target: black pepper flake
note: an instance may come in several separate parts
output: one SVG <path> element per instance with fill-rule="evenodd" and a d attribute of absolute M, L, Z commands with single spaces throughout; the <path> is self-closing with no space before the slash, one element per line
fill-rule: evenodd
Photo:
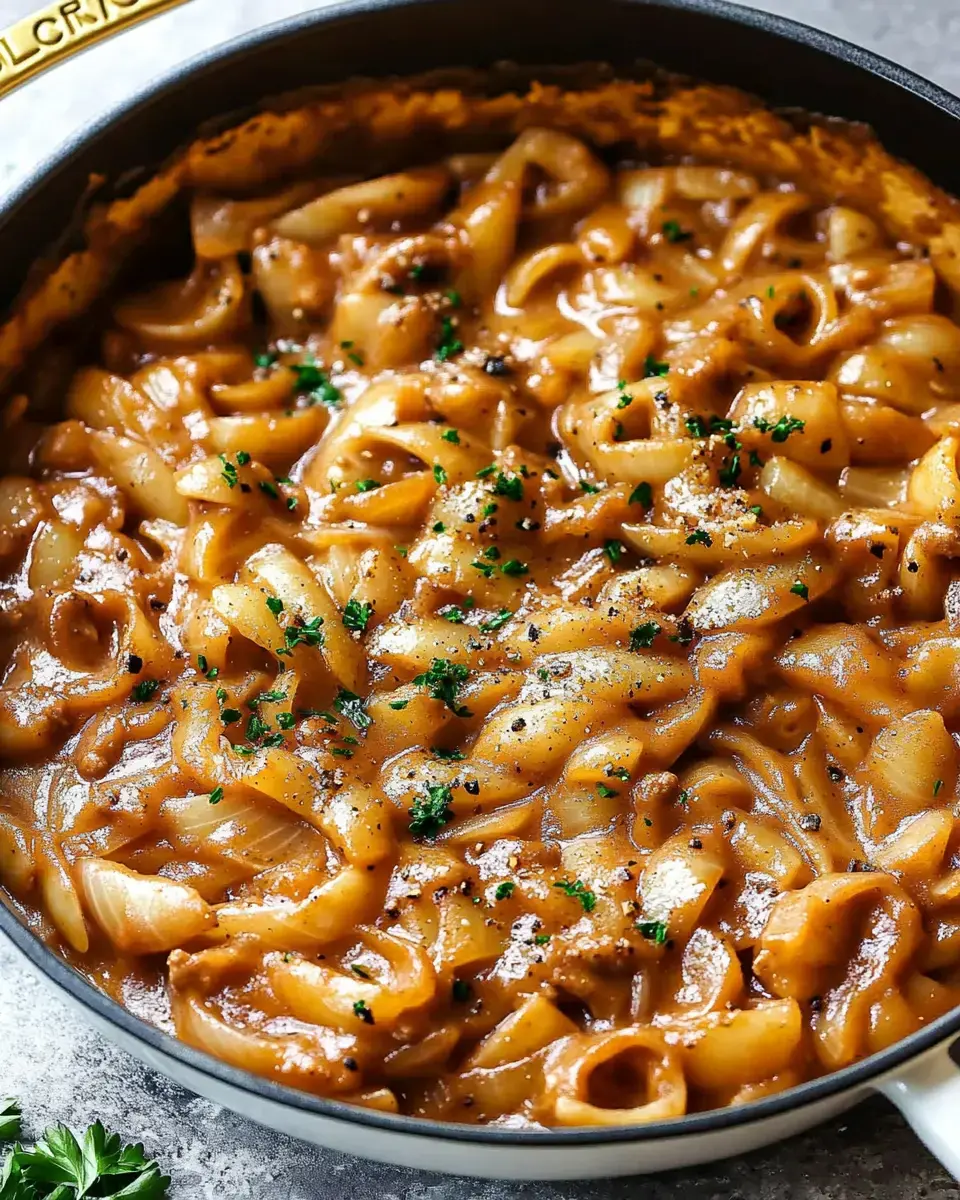
<path fill-rule="evenodd" d="M 943 363 L 939 357 L 933 356 L 932 360 L 938 373 L 944 373 L 945 368 Z"/>
<path fill-rule="evenodd" d="M 510 728 L 512 732 L 522 732 L 526 727 L 526 723 L 525 718 L 519 717 L 511 724 Z"/>
<path fill-rule="evenodd" d="M 508 375 L 512 372 L 503 355 L 489 355 L 484 362 L 484 371 L 491 376 L 500 377 Z"/>
<path fill-rule="evenodd" d="M 833 765 L 827 767 L 827 773 L 830 780 L 835 783 L 838 783 L 843 781 L 845 777 L 843 771 Z"/>
<path fill-rule="evenodd" d="M 821 824 L 821 818 L 818 814 L 808 813 L 801 816 L 799 823 L 801 828 L 805 830 L 814 832 L 819 831 Z"/>
<path fill-rule="evenodd" d="M 143 669 L 143 661 L 141 657 L 133 654 L 129 654 L 127 662 L 127 669 L 130 674 L 137 674 Z"/>
<path fill-rule="evenodd" d="M 832 448 L 832 439 L 828 438 L 821 443 L 820 448 L 820 453 L 823 454 L 829 453 Z"/>
<path fill-rule="evenodd" d="M 349 1056 L 343 1059 L 343 1066 L 349 1071 L 354 1072 L 359 1069 L 356 1059 L 351 1056 Z"/>
<path fill-rule="evenodd" d="M 158 612 L 165 612 L 167 608 L 167 604 L 160 600 L 154 598 L 150 598 L 149 603 L 151 610 Z"/>
<path fill-rule="evenodd" d="M 479 795 L 480 791 L 479 781 L 475 780 L 467 780 L 464 784 L 464 788 L 467 793 L 471 795 Z"/>
<path fill-rule="evenodd" d="M 702 849 L 703 844 L 701 839 L 695 837 L 691 838 L 688 844 L 690 849 L 698 850 Z"/>
<path fill-rule="evenodd" d="M 919 564 L 915 561 L 911 561 L 907 563 L 907 568 L 910 573 L 917 573 L 919 570 Z"/>
<path fill-rule="evenodd" d="M 884 555 L 886 547 L 884 545 L 877 543 L 872 543 L 869 548 L 870 553 L 878 559 L 882 559 Z"/>
<path fill-rule="evenodd" d="M 540 631 L 538 627 L 533 624 L 530 624 L 527 629 L 527 636 L 529 641 L 536 642 L 540 639 Z"/>
<path fill-rule="evenodd" d="M 818 1013 L 822 1010 L 822 998 L 819 996 L 813 996 L 809 1001 L 811 1012 Z"/>

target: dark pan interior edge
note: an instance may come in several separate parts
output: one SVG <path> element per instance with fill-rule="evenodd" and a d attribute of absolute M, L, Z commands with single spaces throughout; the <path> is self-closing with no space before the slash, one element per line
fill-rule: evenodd
<path fill-rule="evenodd" d="M 782 107 L 796 105 L 853 119 L 868 119 L 891 150 L 914 163 L 947 189 L 960 194 L 960 162 L 946 152 L 960 129 L 960 100 L 911 72 L 854 45 L 789 20 L 719 0 L 591 0 L 589 21 L 585 21 L 582 0 L 354 0 L 257 30 L 188 62 L 110 113 L 58 153 L 0 205 L 0 236 L 5 237 L 6 279 L 0 302 L 7 304 L 40 250 L 36 230 L 62 228 L 64 212 L 71 212 L 89 172 L 109 162 L 129 167 L 142 161 L 145 144 L 154 162 L 172 152 L 198 123 L 220 112 L 249 108 L 251 63 L 285 83 L 262 88 L 263 95 L 355 74 L 411 74 L 460 57 L 482 67 L 508 55 L 519 61 L 605 61 L 611 49 L 640 41 L 637 56 L 662 62 L 668 69 L 738 86 Z M 148 1025 L 87 982 L 20 923 L 9 907 L 0 903 L 0 928 L 39 971 L 94 1015 L 167 1058 L 250 1095 L 344 1122 L 422 1137 L 508 1146 L 581 1146 L 657 1140 L 744 1126 L 861 1086 L 960 1032 L 960 1008 L 861 1063 L 749 1105 L 696 1114 L 642 1127 L 529 1131 L 457 1125 L 373 1112 L 297 1091 L 234 1068 Z M 416 45 L 405 55 L 411 8 L 418 10 Z M 496 45 L 489 40 L 496 29 L 509 30 Z M 685 48 L 696 41 L 696 55 Z"/>

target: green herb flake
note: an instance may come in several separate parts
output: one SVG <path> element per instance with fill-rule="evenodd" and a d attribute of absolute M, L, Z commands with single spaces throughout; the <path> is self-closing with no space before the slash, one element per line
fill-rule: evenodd
<path fill-rule="evenodd" d="M 364 731 L 370 727 L 372 720 L 365 710 L 365 702 L 359 695 L 341 687 L 333 703 L 335 710 L 348 719 L 359 731 Z"/>
<path fill-rule="evenodd" d="M 662 921 L 640 921 L 635 924 L 636 929 L 640 932 L 643 937 L 654 942 L 657 945 L 664 945 L 668 939 L 668 932 L 666 924 Z"/>
<path fill-rule="evenodd" d="M 604 553 L 612 565 L 617 565 L 625 551 L 623 544 L 617 539 L 607 539 L 604 544 Z"/>
<path fill-rule="evenodd" d="M 779 418 L 774 424 L 763 418 L 755 418 L 754 426 L 760 433 L 769 433 L 774 443 L 784 443 L 792 433 L 804 431 L 805 425 L 804 420 L 785 415 Z"/>
<path fill-rule="evenodd" d="M 562 880 L 554 883 L 553 887 L 562 891 L 569 897 L 579 900 L 584 911 L 589 913 L 596 907 L 596 896 L 580 879 L 573 881 Z"/>
<path fill-rule="evenodd" d="M 712 538 L 708 531 L 701 530 L 696 530 L 685 539 L 685 544 L 690 545 L 702 545 L 707 548 L 712 547 Z"/>
<path fill-rule="evenodd" d="M 635 651 L 652 647 L 655 639 L 661 632 L 661 626 L 655 622 L 649 621 L 638 626 L 630 632 L 629 649 Z"/>
<path fill-rule="evenodd" d="M 497 631 L 501 628 L 510 620 L 513 615 L 512 611 L 502 607 L 495 616 L 486 621 L 481 622 L 479 626 L 479 630 L 484 633 L 489 633 Z"/>
<path fill-rule="evenodd" d="M 272 482 L 266 481 L 259 481 L 258 486 L 260 491 L 262 492 L 270 498 L 275 500 L 279 498 L 279 493 L 276 487 Z"/>
<path fill-rule="evenodd" d="M 266 597 L 266 604 L 270 612 L 275 616 L 280 616 L 278 615 L 284 611 L 284 605 L 282 599 L 275 597 Z"/>
<path fill-rule="evenodd" d="M 501 564 L 500 569 L 503 575 L 513 577 L 518 577 L 527 574 L 529 569 L 528 565 L 516 559 L 510 559 Z"/>
<path fill-rule="evenodd" d="M 389 707 L 395 711 L 401 711 L 407 707 L 409 703 L 409 700 L 398 700 L 389 702 Z"/>
<path fill-rule="evenodd" d="M 653 501 L 652 486 L 647 482 L 640 482 L 630 495 L 628 499 L 629 504 L 639 503 L 646 511 L 652 507 Z"/>
<path fill-rule="evenodd" d="M 804 600 L 809 600 L 809 590 L 807 585 L 800 581 L 796 581 L 789 590 L 791 594 L 795 594 Z"/>
<path fill-rule="evenodd" d="M 460 438 L 458 430 L 454 428 L 448 428 L 441 433 L 441 438 L 447 442 L 459 445 L 460 443 Z"/>
<path fill-rule="evenodd" d="M 619 795 L 618 791 L 602 783 L 596 783 L 596 791 L 601 798 L 609 799 Z"/>
<path fill-rule="evenodd" d="M 223 786 L 216 786 L 209 795 L 209 802 L 212 806 L 218 804 L 224 797 L 224 790 Z"/>
<path fill-rule="evenodd" d="M 692 232 L 683 230 L 678 220 L 668 220 L 663 222 L 661 228 L 664 236 L 668 242 L 675 243 L 679 243 L 690 239 L 694 236 Z"/>
<path fill-rule="evenodd" d="M 524 495 L 523 482 L 519 475 L 509 476 L 498 470 L 493 491 L 495 495 L 502 496 L 514 501 L 521 501 Z"/>
<path fill-rule="evenodd" d="M 498 884 L 495 893 L 495 900 L 498 901 L 509 899 L 512 895 L 515 889 L 515 883 L 511 881 L 505 881 Z"/>
<path fill-rule="evenodd" d="M 416 798 L 410 809 L 409 830 L 413 836 L 433 840 L 441 830 L 454 816 L 451 809 L 452 793 L 450 787 L 443 785 L 427 785 L 426 796 Z"/>
<path fill-rule="evenodd" d="M 667 362 L 657 360 L 654 355 L 647 355 L 644 362 L 644 378 L 663 377 L 669 374 L 670 367 Z"/>
<path fill-rule="evenodd" d="M 355 1016 L 365 1023 L 371 1025 L 375 1024 L 374 1016 L 372 1011 L 367 1005 L 363 999 L 354 1002 L 352 1007 Z"/>
<path fill-rule="evenodd" d="M 466 707 L 457 704 L 456 698 L 459 689 L 469 676 L 467 666 L 444 659 L 435 658 L 427 671 L 415 677 L 413 681 L 415 686 L 426 688 L 430 697 L 442 701 L 454 715 L 463 718 L 473 715 Z"/>
<path fill-rule="evenodd" d="M 222 465 L 221 477 L 231 489 L 235 487 L 238 481 L 238 475 L 236 466 L 228 461 L 226 455 L 221 453 L 218 457 Z"/>
<path fill-rule="evenodd" d="M 618 380 L 617 385 L 618 396 L 617 407 L 618 410 L 624 409 L 630 406 L 633 401 L 633 397 L 627 389 L 627 383 L 623 380 Z"/>
<path fill-rule="evenodd" d="M 365 631 L 374 611 L 373 604 L 363 603 L 355 599 L 351 599 L 346 602 L 342 615 L 342 623 L 349 631 L 363 633 Z"/>
<path fill-rule="evenodd" d="M 358 493 L 365 493 L 379 488 L 383 485 L 379 481 L 372 479 L 362 479 L 355 482 L 355 488 Z"/>
<path fill-rule="evenodd" d="M 933 789 L 933 796 L 936 797 L 939 793 L 943 785 L 943 779 L 939 779 L 934 782 Z"/>
<path fill-rule="evenodd" d="M 451 317 L 444 315 L 441 319 L 441 326 L 440 337 L 433 357 L 439 362 L 446 362 L 453 356 L 461 352 L 464 348 L 463 343 L 458 339 L 455 323 Z"/>
<path fill-rule="evenodd" d="M 131 698 L 136 703 L 143 703 L 152 699 L 161 685 L 159 681 L 152 679 L 144 679 L 135 684 L 131 692 Z"/>

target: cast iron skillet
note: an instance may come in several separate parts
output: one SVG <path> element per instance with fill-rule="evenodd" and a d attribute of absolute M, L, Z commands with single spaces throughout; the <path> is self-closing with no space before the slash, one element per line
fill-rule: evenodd
<path fill-rule="evenodd" d="M 787 20 L 716 0 L 352 0 L 254 32 L 193 60 L 116 110 L 69 145 L 0 206 L 0 243 L 5 268 L 0 279 L 0 310 L 11 304 L 31 265 L 46 249 L 50 231 L 62 229 L 93 171 L 121 180 L 125 191 L 195 135 L 199 123 L 234 124 L 262 97 L 358 75 L 404 75 L 449 66 L 488 67 L 501 60 L 537 64 L 652 61 L 672 71 L 747 90 L 773 105 L 869 122 L 889 150 L 914 164 L 950 193 L 960 194 L 960 156 L 952 152 L 960 136 L 960 100 L 915 75 L 854 45 Z M 960 1111 L 960 1077 L 942 1049 L 960 1032 L 960 1009 L 870 1059 L 762 1101 L 645 1126 L 532 1131 L 444 1124 L 355 1108 L 295 1091 L 233 1068 L 149 1026 L 83 980 L 0 905 L 0 929 L 55 986 L 87 1011 L 94 1023 L 135 1053 L 194 1088 L 275 1126 L 361 1154 L 442 1169 L 523 1178 L 613 1175 L 720 1157 L 785 1136 L 840 1110 L 874 1086 L 898 1102 L 931 1147 L 960 1171 L 960 1131 L 938 1126 L 947 1110 Z M 921 1113 L 918 1099 L 935 1056 L 940 1100 Z M 616 1152 L 625 1142 L 636 1148 L 631 1157 Z M 552 1168 L 547 1147 L 565 1164 Z M 579 1160 L 569 1155 L 575 1146 L 585 1153 Z"/>

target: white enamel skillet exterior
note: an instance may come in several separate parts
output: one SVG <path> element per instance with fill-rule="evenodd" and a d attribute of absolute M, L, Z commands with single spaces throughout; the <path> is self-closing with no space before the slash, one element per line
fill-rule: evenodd
<path fill-rule="evenodd" d="M 8 303 L 31 263 L 46 248 L 37 229 L 61 228 L 90 171 L 112 165 L 114 179 L 149 157 L 153 165 L 189 138 L 198 122 L 307 83 L 460 65 L 484 66 L 509 56 L 520 62 L 624 61 L 624 45 L 674 69 L 754 91 L 773 103 L 871 121 L 888 147 L 914 162 L 948 190 L 960 195 L 960 165 L 946 147 L 955 147 L 960 129 L 960 101 L 899 67 L 805 26 L 715 0 L 552 0 L 353 0 L 248 35 L 188 64 L 87 132 L 0 206 L 0 241 L 9 283 L 0 286 L 0 306 Z M 329 1148 L 412 1168 L 517 1180 L 586 1179 L 655 1172 L 734 1156 L 784 1139 L 833 1118 L 875 1091 L 892 1101 L 935 1155 L 960 1181 L 960 1071 L 949 1053 L 960 1032 L 960 1011 L 955 1011 L 885 1051 L 846 1069 L 761 1101 L 642 1127 L 535 1131 L 453 1125 L 377 1113 L 313 1097 L 229 1066 L 149 1026 L 83 980 L 0 904 L 0 931 L 99 1032 L 186 1088 L 261 1123 Z"/>

